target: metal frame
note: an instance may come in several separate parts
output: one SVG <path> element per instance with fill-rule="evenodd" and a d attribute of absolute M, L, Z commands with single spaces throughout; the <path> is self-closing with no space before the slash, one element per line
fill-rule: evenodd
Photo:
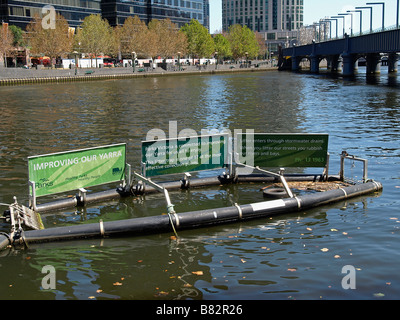
<path fill-rule="evenodd" d="M 11 228 L 9 238 L 12 239 L 13 243 L 18 240 L 20 244 L 26 245 L 24 238 L 24 231 L 22 225 L 32 230 L 37 230 L 44 229 L 40 216 L 35 213 L 32 209 L 19 204 L 16 197 L 14 195 L 14 203 L 9 205 L 9 210 L 10 216 L 9 214 L 10 224 Z"/>
<path fill-rule="evenodd" d="M 34 181 L 30 181 L 29 179 L 28 184 L 30 189 L 31 187 L 32 191 L 33 192 L 28 191 L 29 195 L 29 207 L 33 209 L 35 211 L 37 211 L 37 202 L 36 193 L 35 189 L 36 185 Z"/>
<path fill-rule="evenodd" d="M 327 181 L 329 176 L 329 168 L 330 154 L 331 153 L 327 152 L 327 161 L 323 171 L 322 176 L 323 181 Z"/>
<path fill-rule="evenodd" d="M 261 168 L 257 166 L 255 167 L 239 163 L 236 163 L 236 166 L 240 167 L 244 167 L 259 171 L 260 172 L 273 177 L 279 178 L 287 194 L 290 198 L 294 198 L 294 196 L 288 185 L 286 180 L 283 174 L 284 168 L 280 168 L 280 174 L 276 173 L 262 169 Z M 236 169 L 235 167 L 235 173 L 234 173 L 236 176 Z"/>
<path fill-rule="evenodd" d="M 366 183 L 368 179 L 368 160 L 366 159 L 360 158 L 353 155 L 349 155 L 346 151 L 342 151 L 341 155 L 340 156 L 340 180 L 343 181 L 344 179 L 344 163 L 345 159 L 350 159 L 350 160 L 363 162 L 363 183 Z"/>
<path fill-rule="evenodd" d="M 116 143 L 118 144 L 114 144 L 99 146 L 91 148 L 85 148 L 73 150 L 65 151 L 58 152 L 45 154 L 32 156 L 29 156 L 28 159 L 55 155 L 72 153 L 84 151 L 86 151 L 98 149 L 109 147 L 126 145 L 126 143 Z"/>
<path fill-rule="evenodd" d="M 178 236 L 172 219 L 172 215 L 174 215 L 176 221 L 178 222 L 179 220 L 174 209 L 174 205 L 171 202 L 169 194 L 167 189 L 161 186 L 154 182 L 149 178 L 147 178 L 135 172 L 133 172 L 133 176 L 140 181 L 144 183 L 147 183 L 155 189 L 160 192 L 163 193 L 167 204 L 167 211 L 171 224 L 172 227 L 176 237 Z"/>

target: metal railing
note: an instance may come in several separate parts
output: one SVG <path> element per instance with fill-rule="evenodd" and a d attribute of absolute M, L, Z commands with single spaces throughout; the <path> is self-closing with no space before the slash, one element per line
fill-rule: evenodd
<path fill-rule="evenodd" d="M 348 35 L 352 38 L 366 35 L 383 32 L 388 31 L 390 31 L 400 29 L 400 26 L 393 25 L 388 27 L 382 28 L 378 28 L 371 31 L 372 30 L 361 31 L 363 32 L 353 33 L 352 35 Z M 343 34 L 343 35 L 326 39 L 320 38 L 314 41 L 318 43 L 329 42 L 329 41 L 340 40 L 345 38 L 345 34 Z M 313 44 L 311 43 L 313 42 L 309 43 L 307 44 Z"/>
<path fill-rule="evenodd" d="M 392 26 L 384 28 L 378 28 L 371 31 L 371 30 L 364 31 L 360 32 L 354 33 L 350 36 L 351 38 L 363 36 L 370 34 L 382 32 L 387 31 L 395 30 L 400 29 L 400 26 L 392 25 Z M 316 42 L 328 42 L 328 41 L 344 39 L 345 37 L 344 33 L 343 35 L 338 37 L 326 39 L 320 39 Z"/>

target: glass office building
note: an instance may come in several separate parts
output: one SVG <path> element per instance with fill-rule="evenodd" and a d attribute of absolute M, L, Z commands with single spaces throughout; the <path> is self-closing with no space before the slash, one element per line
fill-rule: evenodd
<path fill-rule="evenodd" d="M 180 27 L 187 23 L 189 23 L 191 19 L 197 19 L 202 25 L 204 22 L 204 17 L 203 4 L 204 0 L 148 0 L 148 21 L 155 19 L 159 20 L 168 18 L 175 23 Z"/>
<path fill-rule="evenodd" d="M 55 8 L 56 12 L 62 14 L 72 28 L 79 26 L 85 17 L 91 14 L 101 14 L 101 5 L 100 7 L 101 0 L 0 0 L 0 21 L 7 22 L 12 25 L 16 25 L 24 29 L 31 20 L 36 15 L 42 16 L 42 8 L 47 5 L 51 5 Z"/>
<path fill-rule="evenodd" d="M 209 0 L 203 0 L 203 26 L 207 28 L 210 32 L 210 9 Z M 211 30 L 214 31 L 216 30 Z"/>
<path fill-rule="evenodd" d="M 100 14 L 109 21 L 110 25 L 114 26 L 123 24 L 126 18 L 130 16 L 137 16 L 143 21 L 147 23 L 153 19 L 164 19 L 168 18 L 180 27 L 194 19 L 198 20 L 203 25 L 209 23 L 209 11 L 208 0 L 0 0 L 0 21 L 19 26 L 25 28 L 35 14 L 41 15 L 42 8 L 46 5 L 51 5 L 66 18 L 71 27 L 75 27 L 79 26 L 85 17 L 91 14 Z"/>
<path fill-rule="evenodd" d="M 111 26 L 122 25 L 127 17 L 132 16 L 137 16 L 143 21 L 148 22 L 149 0 L 137 0 L 133 1 L 121 0 L 101 0 L 101 9 L 103 18 L 107 19 Z"/>

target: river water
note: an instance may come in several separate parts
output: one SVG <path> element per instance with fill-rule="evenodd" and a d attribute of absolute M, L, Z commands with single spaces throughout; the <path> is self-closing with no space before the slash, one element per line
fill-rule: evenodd
<path fill-rule="evenodd" d="M 342 150 L 369 160 L 369 177 L 381 182 L 384 188 L 382 192 L 301 212 L 246 222 L 179 232 L 178 241 L 170 234 L 35 244 L 26 249 L 0 252 L 0 299 L 205 299 L 209 300 L 310 299 L 400 299 L 400 252 L 398 248 L 400 232 L 400 110 L 400 76 L 387 74 L 384 69 L 378 77 L 367 78 L 363 68 L 353 80 L 317 75 L 270 72 L 115 80 L 80 83 L 0 87 L 0 203 L 11 203 L 16 195 L 20 203 L 28 203 L 28 156 L 127 142 L 127 161 L 137 171 L 140 167 L 140 146 L 150 128 L 159 128 L 169 134 L 170 121 L 176 121 L 179 130 L 190 128 L 200 133 L 201 129 L 253 129 L 257 132 L 312 133 L 329 133 L 330 173 L 337 174 L 339 170 L 339 156 Z M 148 195 L 145 199 L 129 198 L 83 208 L 41 215 L 46 227 L 114 220 L 160 214 L 166 210 L 162 195 Z M 171 199 L 178 212 L 262 201 L 261 184 L 236 186 L 220 186 L 199 190 L 171 192 Z M 53 266 L 56 277 L 55 289 L 47 290 L 41 286 L 45 275 L 44 266 Z M 354 267 L 355 288 L 345 290 L 342 285 L 344 265 Z M 350 163 L 345 172 L 357 179 L 361 177 L 361 164 Z M 0 231 L 9 233 L 9 226 L 0 220 Z"/>

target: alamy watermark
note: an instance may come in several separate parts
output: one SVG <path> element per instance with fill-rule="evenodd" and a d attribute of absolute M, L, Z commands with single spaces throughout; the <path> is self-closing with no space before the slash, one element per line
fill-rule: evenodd
<path fill-rule="evenodd" d="M 42 28 L 47 30 L 48 29 L 56 29 L 56 11 L 54 7 L 50 5 L 47 5 L 42 8 L 42 16 L 43 14 L 42 23 Z"/>
<path fill-rule="evenodd" d="M 356 288 L 356 270 L 354 266 L 350 265 L 345 265 L 342 269 L 342 274 L 346 274 L 342 279 L 341 284 L 343 289 L 348 290 L 350 289 L 355 290 Z"/>
<path fill-rule="evenodd" d="M 41 271 L 43 275 L 44 274 L 46 275 L 42 278 L 41 285 L 44 290 L 55 290 L 56 288 L 56 271 L 53 265 L 47 265 L 45 267 L 44 265 Z"/>

